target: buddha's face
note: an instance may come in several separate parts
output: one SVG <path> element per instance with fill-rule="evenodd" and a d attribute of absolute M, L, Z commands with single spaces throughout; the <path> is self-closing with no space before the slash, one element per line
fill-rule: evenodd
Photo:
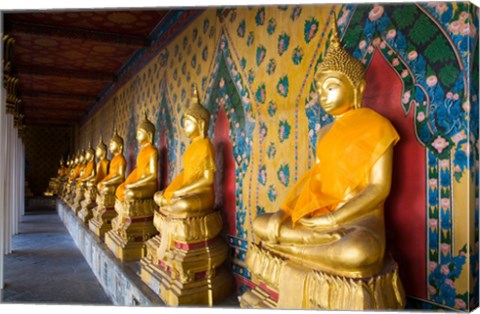
<path fill-rule="evenodd" d="M 199 127 L 197 121 L 192 117 L 188 115 L 186 115 L 184 119 L 184 129 L 185 133 L 189 138 L 193 138 L 199 135 L 200 133 Z"/>
<path fill-rule="evenodd" d="M 109 149 L 112 154 L 114 154 L 118 153 L 120 148 L 117 142 L 113 141 L 110 141 L 109 145 Z"/>
<path fill-rule="evenodd" d="M 87 160 L 91 160 L 93 158 L 93 154 L 89 151 L 88 150 L 85 154 L 85 159 Z"/>
<path fill-rule="evenodd" d="M 326 112 L 332 115 L 340 115 L 354 108 L 355 100 L 355 90 L 353 86 L 345 75 L 336 71 L 329 71 L 317 75 L 317 91 L 319 96 L 320 104 Z"/>
<path fill-rule="evenodd" d="M 106 153 L 102 148 L 98 147 L 97 146 L 95 154 L 98 159 L 99 157 L 99 159 L 104 157 Z"/>
<path fill-rule="evenodd" d="M 144 130 L 139 128 L 137 131 L 136 138 L 138 142 L 138 143 L 142 144 L 148 142 L 150 138 L 149 134 Z"/>

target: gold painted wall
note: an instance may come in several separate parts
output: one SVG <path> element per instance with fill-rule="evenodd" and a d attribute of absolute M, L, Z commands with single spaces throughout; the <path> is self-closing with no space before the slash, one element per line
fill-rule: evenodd
<path fill-rule="evenodd" d="M 478 90 L 478 74 L 470 81 L 468 69 L 475 69 L 471 63 L 478 64 L 478 46 L 475 59 L 468 43 L 476 44 L 478 24 L 478 10 L 466 2 L 436 4 L 380 5 L 334 5 L 241 7 L 223 11 L 208 9 L 191 23 L 99 107 L 77 131 L 75 149 L 85 148 L 88 142 L 96 143 L 100 135 L 108 142 L 115 126 L 126 141 L 125 154 L 131 171 L 136 157 L 135 127 L 145 111 L 157 128 L 156 145 L 163 130 L 167 136 L 169 178 L 173 177 L 182 170 L 181 157 L 188 142 L 181 129 L 182 114 L 188 104 L 192 83 L 199 85 L 201 100 L 211 113 L 211 123 L 215 124 L 220 107 L 226 111 L 235 162 L 235 230 L 229 233 L 229 242 L 233 249 L 234 274 L 248 281 L 248 274 L 243 263 L 248 243 L 254 240 L 251 224 L 256 215 L 277 210 L 289 188 L 314 160 L 316 134 L 321 127 L 332 120 L 319 109 L 318 101 L 312 86 L 315 69 L 325 50 L 332 20 L 332 11 L 339 16 L 339 28 L 348 48 L 358 58 L 368 65 L 375 53 L 379 53 L 398 76 L 403 89 L 396 110 L 403 115 L 425 153 L 424 171 L 426 194 L 421 196 L 424 206 L 407 210 L 423 214 L 422 230 L 416 230 L 426 238 L 424 250 L 409 253 L 423 258 L 422 264 L 410 266 L 423 271 L 424 278 L 410 278 L 412 282 L 421 282 L 421 292 L 416 297 L 459 309 L 471 308 L 478 300 L 478 235 L 478 184 Z M 457 129 L 447 128 L 439 121 L 448 118 Z M 408 250 L 408 242 L 401 244 Z"/>

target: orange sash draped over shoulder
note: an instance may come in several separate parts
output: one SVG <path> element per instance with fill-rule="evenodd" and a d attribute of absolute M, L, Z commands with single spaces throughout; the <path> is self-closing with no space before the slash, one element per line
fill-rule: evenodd
<path fill-rule="evenodd" d="M 126 161 L 123 155 L 118 155 L 114 157 L 113 157 L 110 163 L 110 166 L 108 170 L 108 175 L 103 178 L 97 185 L 100 190 L 103 186 L 103 182 L 109 180 L 113 177 L 118 175 L 122 167 L 125 168 L 126 166 Z"/>
<path fill-rule="evenodd" d="M 99 183 L 98 182 L 102 181 L 105 176 L 106 176 L 108 172 L 109 160 L 105 158 L 105 159 L 100 160 L 97 166 L 97 170 L 96 177 L 94 183 L 95 185 Z"/>
<path fill-rule="evenodd" d="M 367 108 L 363 108 L 349 111 L 335 121 L 331 128 L 317 144 L 317 157 L 319 161 L 306 173 L 300 179 L 290 191 L 281 209 L 290 214 L 294 223 L 299 219 L 307 215 L 322 215 L 336 210 L 352 191 L 361 188 L 365 188 L 368 183 L 371 169 L 376 162 L 386 151 L 390 145 L 394 145 L 399 139 L 399 135 L 389 121 L 377 113 Z"/>
<path fill-rule="evenodd" d="M 213 146 L 208 138 L 202 138 L 194 141 L 190 144 L 185 152 L 182 160 L 184 168 L 182 172 L 178 175 L 166 189 L 164 195 L 168 205 L 170 201 L 175 191 L 186 185 L 190 184 L 202 178 L 206 170 L 216 170 L 215 165 L 215 158 Z"/>
<path fill-rule="evenodd" d="M 118 187 L 116 191 L 116 196 L 120 201 L 124 201 L 124 196 L 126 185 L 136 181 L 148 174 L 150 160 L 157 152 L 156 148 L 152 145 L 148 144 L 140 150 L 136 160 L 136 168 L 132 171 L 124 182 L 120 185 Z"/>
<path fill-rule="evenodd" d="M 89 161 L 85 167 L 85 171 L 83 175 L 80 177 L 78 183 L 77 181 L 77 186 L 79 186 L 80 182 L 84 179 L 91 175 L 93 170 L 94 170 L 95 164 L 95 162 L 93 161 Z"/>
<path fill-rule="evenodd" d="M 75 167 L 72 174 L 68 179 L 69 184 L 71 182 L 78 177 L 81 171 L 81 167 L 82 167 L 80 164 L 76 166 Z"/>

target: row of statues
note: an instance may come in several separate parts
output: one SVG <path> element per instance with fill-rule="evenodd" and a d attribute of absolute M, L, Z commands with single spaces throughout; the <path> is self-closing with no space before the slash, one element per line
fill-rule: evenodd
<path fill-rule="evenodd" d="M 246 265 L 251 275 L 252 287 L 239 297 L 241 307 L 255 307 L 352 310 L 359 309 L 397 309 L 405 307 L 405 297 L 395 261 L 386 253 L 384 203 L 391 189 L 393 148 L 399 137 L 390 122 L 370 109 L 360 107 L 365 87 L 364 65 L 342 48 L 337 33 L 334 29 L 328 51 L 315 76 L 320 102 L 325 111 L 334 117 L 333 123 L 321 129 L 317 147 L 317 162 L 291 189 L 279 210 L 260 215 L 253 221 L 253 231 L 258 242 L 250 244 L 246 259 Z M 225 266 L 229 249 L 221 235 L 223 225 L 221 212 L 214 209 L 215 154 L 213 146 L 207 135 L 210 114 L 201 104 L 195 87 L 190 106 L 184 114 L 184 131 L 191 141 L 183 156 L 183 170 L 164 190 L 158 191 L 157 178 L 158 151 L 153 145 L 155 128 L 146 116 L 137 128 L 138 153 L 135 169 L 125 178 L 125 159 L 122 154 L 124 141 L 115 131 L 108 147 L 113 157 L 110 163 L 106 158 L 106 146 L 100 141 L 94 152 L 91 146 L 59 169 L 59 176 L 52 181 L 50 189 L 57 187 L 57 193 L 99 237 L 103 238 L 109 249 L 122 261 L 140 260 L 140 278 L 169 305 L 200 304 L 214 305 L 229 296 L 233 289 L 233 277 Z"/>

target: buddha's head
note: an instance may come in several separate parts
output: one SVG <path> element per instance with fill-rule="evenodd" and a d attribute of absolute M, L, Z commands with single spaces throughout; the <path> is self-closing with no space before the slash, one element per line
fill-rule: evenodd
<path fill-rule="evenodd" d="M 155 131 L 155 126 L 148 119 L 146 112 L 145 111 L 143 121 L 138 125 L 137 131 L 136 138 L 139 144 L 142 145 L 148 143 L 153 144 L 153 142 Z"/>
<path fill-rule="evenodd" d="M 85 161 L 89 161 L 93 160 L 94 156 L 95 156 L 95 152 L 91 145 L 91 143 L 90 142 L 86 151 L 85 152 L 85 156 L 84 154 Z"/>
<path fill-rule="evenodd" d="M 123 152 L 123 148 L 124 142 L 122 137 L 118 134 L 116 128 L 112 137 L 109 144 L 109 149 L 112 154 L 115 155 L 119 154 Z"/>
<path fill-rule="evenodd" d="M 78 163 L 80 164 L 84 162 L 85 160 L 85 158 L 86 152 L 82 150 L 79 155 L 78 159 Z"/>
<path fill-rule="evenodd" d="M 69 159 L 71 158 L 67 159 L 66 164 L 66 165 L 68 168 L 71 164 L 71 160 Z"/>
<path fill-rule="evenodd" d="M 184 130 L 187 136 L 192 139 L 199 136 L 203 138 L 207 137 L 208 127 L 209 129 L 210 114 L 207 109 L 203 107 L 200 103 L 198 92 L 196 85 L 193 85 L 193 93 L 190 105 L 187 109 L 184 114 Z"/>
<path fill-rule="evenodd" d="M 356 109 L 360 107 L 366 83 L 364 79 L 365 73 L 365 68 L 363 64 L 341 47 L 341 43 L 338 36 L 336 19 L 330 39 L 330 45 L 327 53 L 323 61 L 319 66 L 315 75 L 317 90 L 319 97 L 320 103 L 326 112 L 333 115 L 340 115 L 351 109 Z"/>
<path fill-rule="evenodd" d="M 104 138 L 100 137 L 99 142 L 96 147 L 95 152 L 96 157 L 101 160 L 102 159 L 104 159 L 107 153 L 107 147 L 105 143 L 104 144 L 103 139 Z"/>
<path fill-rule="evenodd" d="M 81 152 L 79 151 L 77 151 L 77 153 L 74 158 L 73 165 L 75 166 L 79 164 L 80 160 L 80 156 Z"/>

